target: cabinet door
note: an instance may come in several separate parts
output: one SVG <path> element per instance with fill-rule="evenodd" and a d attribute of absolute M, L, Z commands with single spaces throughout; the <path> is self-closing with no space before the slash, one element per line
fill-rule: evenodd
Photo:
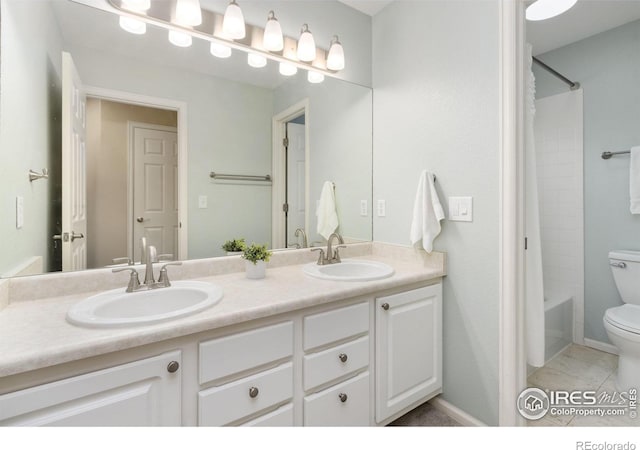
<path fill-rule="evenodd" d="M 419 401 L 426 400 L 442 391 L 442 284 L 434 285 L 386 297 L 376 299 L 376 421 L 381 422 L 397 412 Z"/>
<path fill-rule="evenodd" d="M 181 351 L 174 351 L 150 358 L 46 384 L 0 396 L 0 425 L 25 426 L 167 426 L 181 426 L 181 368 L 171 374 L 167 367 L 173 360 L 181 364 Z"/>

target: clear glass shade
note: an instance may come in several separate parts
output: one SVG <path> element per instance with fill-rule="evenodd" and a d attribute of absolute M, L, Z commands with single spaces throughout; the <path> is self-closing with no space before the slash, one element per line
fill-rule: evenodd
<path fill-rule="evenodd" d="M 124 16 L 120 16 L 119 20 L 119 24 L 122 29 L 128 32 L 135 34 L 141 35 L 146 33 L 146 23 L 140 20 L 133 18 Z"/>
<path fill-rule="evenodd" d="M 578 0 L 537 0 L 526 9 L 526 19 L 532 21 L 538 21 L 548 19 L 564 13 L 576 4 Z"/>
<path fill-rule="evenodd" d="M 267 63 L 267 58 L 262 55 L 261 55 L 254 53 L 248 53 L 248 62 L 249 66 L 256 68 L 266 67 Z"/>
<path fill-rule="evenodd" d="M 231 39 L 242 39 L 245 37 L 246 33 L 244 18 L 242 11 L 235 1 L 236 0 L 232 0 L 226 9 L 223 20 L 223 31 L 224 35 Z"/>
<path fill-rule="evenodd" d="M 180 32 L 181 31 L 169 30 L 169 41 L 174 45 L 180 47 L 188 47 L 192 45 L 192 36 L 186 33 Z"/>
<path fill-rule="evenodd" d="M 344 49 L 343 48 L 337 37 L 334 37 L 331 44 L 328 55 L 327 60 L 327 69 L 337 71 L 344 69 L 345 65 Z"/>
<path fill-rule="evenodd" d="M 297 67 L 291 64 L 282 62 L 279 65 L 279 72 L 281 75 L 288 76 L 292 76 L 296 74 L 297 72 Z"/>
<path fill-rule="evenodd" d="M 200 25 L 202 22 L 202 14 L 199 0 L 176 0 L 175 13 L 174 19 L 176 23 L 181 25 L 196 26 Z"/>
<path fill-rule="evenodd" d="M 310 71 L 309 71 L 307 76 L 308 82 L 315 84 L 324 82 L 324 75 L 318 72 Z"/>
<path fill-rule="evenodd" d="M 219 58 L 226 58 L 230 57 L 232 53 L 232 49 L 229 47 L 225 45 L 215 42 L 211 42 L 210 47 L 210 53 L 214 56 L 215 56 Z"/>
<path fill-rule="evenodd" d="M 263 46 L 266 50 L 276 52 L 283 50 L 284 46 L 284 40 L 281 25 L 275 17 L 273 11 L 270 11 L 266 25 L 264 30 L 263 41 Z"/>
<path fill-rule="evenodd" d="M 315 60 L 316 56 L 316 48 L 315 41 L 312 34 L 309 30 L 307 25 L 305 24 L 302 29 L 301 32 L 297 47 L 297 56 L 299 60 L 306 62 L 310 62 Z"/>

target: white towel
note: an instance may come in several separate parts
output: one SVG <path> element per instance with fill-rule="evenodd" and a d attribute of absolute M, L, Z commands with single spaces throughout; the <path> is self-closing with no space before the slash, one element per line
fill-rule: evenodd
<path fill-rule="evenodd" d="M 317 218 L 317 232 L 326 239 L 336 230 L 339 224 L 336 208 L 334 186 L 332 182 L 326 181 L 323 186 L 316 214 Z"/>
<path fill-rule="evenodd" d="M 420 175 L 413 211 L 413 217 L 410 234 L 410 240 L 413 245 L 422 240 L 422 247 L 430 254 L 433 249 L 433 241 L 437 237 L 441 230 L 440 222 L 445 216 L 434 184 L 435 178 L 433 174 L 429 173 L 425 170 Z"/>
<path fill-rule="evenodd" d="M 640 145 L 635 147 L 631 148 L 630 163 L 630 212 L 633 214 L 640 214 Z"/>

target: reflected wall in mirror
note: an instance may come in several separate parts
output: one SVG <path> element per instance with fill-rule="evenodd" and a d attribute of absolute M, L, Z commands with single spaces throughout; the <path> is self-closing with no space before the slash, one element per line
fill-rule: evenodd
<path fill-rule="evenodd" d="M 372 214 L 361 215 L 361 201 L 372 202 L 372 94 L 369 88 L 327 77 L 322 84 L 309 84 L 303 71 L 288 79 L 278 74 L 277 64 L 271 62 L 263 69 L 253 69 L 246 64 L 246 55 L 236 51 L 228 60 L 211 57 L 207 43 L 196 40 L 188 50 L 170 45 L 163 30 L 147 27 L 147 34 L 139 36 L 123 32 L 115 15 L 67 0 L 1 0 L 0 189 L 1 194 L 0 235 L 0 277 L 60 270 L 103 267 L 121 257 L 139 261 L 137 238 L 145 233 L 160 253 L 171 253 L 175 259 L 200 258 L 225 255 L 221 247 L 226 240 L 240 237 L 275 248 L 303 246 L 300 228 L 304 229 L 309 245 L 325 241 L 317 232 L 316 207 L 324 182 L 334 182 L 339 231 L 347 241 L 366 241 L 372 239 Z M 88 94 L 85 107 L 79 99 L 77 112 L 86 125 L 86 138 L 65 140 L 63 109 L 64 82 L 63 52 L 67 52 L 76 67 L 79 87 Z M 77 213 L 86 204 L 86 232 L 64 228 L 63 190 L 79 186 L 84 179 L 87 187 L 68 209 Z M 63 183 L 63 174 L 71 174 L 70 167 L 63 163 L 63 141 L 86 148 L 85 177 L 76 171 Z M 271 176 L 271 181 L 211 179 L 209 173 Z M 65 265 L 64 243 L 83 242 L 87 253 L 73 252 L 70 265 Z M 297 149 L 288 150 L 278 138 L 284 125 Z M 49 178 L 29 182 L 28 171 L 48 168 Z M 297 107 L 301 113 L 281 123 L 275 119 Z M 136 144 L 152 160 L 136 162 Z M 168 159 L 158 163 L 157 154 L 164 154 Z M 166 213 L 162 222 L 152 214 Z"/>

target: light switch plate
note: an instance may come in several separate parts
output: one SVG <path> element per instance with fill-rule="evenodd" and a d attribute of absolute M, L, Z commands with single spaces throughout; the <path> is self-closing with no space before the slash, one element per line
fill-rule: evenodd
<path fill-rule="evenodd" d="M 449 221 L 454 221 L 473 222 L 473 197 L 449 197 Z"/>
<path fill-rule="evenodd" d="M 208 206 L 208 197 L 205 195 L 200 195 L 198 199 L 198 208 L 201 209 L 206 209 Z"/>
<path fill-rule="evenodd" d="M 380 217 L 385 217 L 386 215 L 386 201 L 384 200 L 378 200 L 377 205 L 377 216 Z"/>
<path fill-rule="evenodd" d="M 23 228 L 24 224 L 24 198 L 21 196 L 17 196 L 16 199 L 16 229 L 20 229 Z"/>
<path fill-rule="evenodd" d="M 366 217 L 368 214 L 368 204 L 367 200 L 361 200 L 360 205 L 360 216 Z"/>

